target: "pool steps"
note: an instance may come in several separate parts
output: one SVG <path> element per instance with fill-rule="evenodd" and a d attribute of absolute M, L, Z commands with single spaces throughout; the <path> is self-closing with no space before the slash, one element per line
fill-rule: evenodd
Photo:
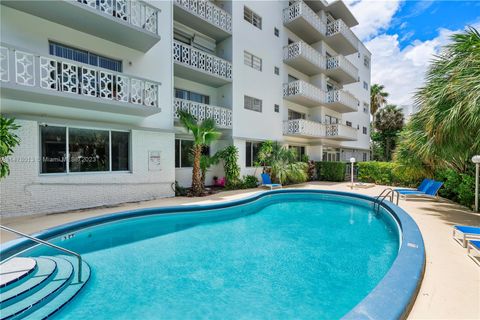
<path fill-rule="evenodd" d="M 8 270 L 8 264 L 18 264 L 14 259 L 27 259 L 34 260 L 34 264 L 23 262 L 23 265 L 33 266 L 33 270 L 26 269 L 27 275 L 10 282 L 0 289 L 0 316 L 1 320 L 8 319 L 44 319 L 50 316 L 57 311 L 75 296 L 83 287 L 90 277 L 90 269 L 87 263 L 83 261 L 82 272 L 82 283 L 77 282 L 77 260 L 73 257 L 60 255 L 62 256 L 55 256 L 28 258 L 14 258 L 2 264 L 1 273 L 9 274 L 2 270 Z"/>

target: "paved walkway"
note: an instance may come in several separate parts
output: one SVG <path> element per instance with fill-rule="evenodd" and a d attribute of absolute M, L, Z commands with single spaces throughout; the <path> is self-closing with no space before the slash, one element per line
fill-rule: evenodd
<path fill-rule="evenodd" d="M 437 202 L 430 200 L 401 201 L 399 205 L 410 214 L 419 226 L 423 235 L 427 253 L 426 270 L 423 282 L 415 304 L 408 319 L 480 319 L 480 267 L 476 266 L 467 256 L 465 249 L 451 239 L 452 226 L 457 224 L 468 225 L 480 225 L 480 215 L 471 212 L 462 207 L 443 200 Z M 2 224 L 28 233 L 32 233 L 50 227 L 77 220 L 109 213 L 133 209 L 197 203 L 209 203 L 237 199 L 259 191 L 258 188 L 238 191 L 229 191 L 202 198 L 188 198 L 182 197 L 161 199 L 143 202 L 123 204 L 115 207 L 80 210 L 63 213 L 31 217 L 9 218 L 2 219 Z M 313 182 L 301 186 L 302 188 L 350 191 L 347 183 L 335 183 Z M 354 192 L 370 195 L 378 195 L 384 187 L 378 186 L 368 189 L 355 189 Z M 14 238 L 11 234 L 0 232 L 0 242 L 3 243 Z"/>

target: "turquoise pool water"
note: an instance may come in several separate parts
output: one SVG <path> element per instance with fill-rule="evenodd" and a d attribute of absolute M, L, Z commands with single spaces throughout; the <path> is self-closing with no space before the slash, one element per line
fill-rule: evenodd
<path fill-rule="evenodd" d="M 310 319 L 331 319 L 340 318 L 354 307 L 374 288 L 387 272 L 395 259 L 399 248 L 399 230 L 389 213 L 374 214 L 370 203 L 364 200 L 334 195 L 312 194 L 277 194 L 240 206 L 194 213 L 167 214 L 124 220 L 92 227 L 76 232 L 68 239 L 58 239 L 53 242 L 80 252 L 92 269 L 92 277 L 82 292 L 54 317 L 58 319 Z M 52 254 L 44 249 L 36 248 L 24 254 Z"/>

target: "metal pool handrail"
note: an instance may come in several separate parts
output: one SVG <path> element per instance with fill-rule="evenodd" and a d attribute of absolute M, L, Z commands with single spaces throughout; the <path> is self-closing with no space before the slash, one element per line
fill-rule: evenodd
<path fill-rule="evenodd" d="M 82 271 L 82 259 L 81 255 L 77 253 L 59 246 L 53 244 L 35 237 L 29 235 L 21 232 L 2 225 L 0 225 L 0 229 L 2 229 L 21 236 L 29 239 L 40 244 L 42 244 L 53 248 L 74 256 L 78 259 L 78 271 L 77 278 L 79 283 L 83 282 L 82 281 L 81 279 Z"/>
<path fill-rule="evenodd" d="M 376 197 L 377 201 L 375 202 L 374 203 L 374 209 L 377 208 L 377 214 L 380 209 L 380 206 L 387 197 L 390 196 L 390 202 L 394 203 L 394 195 L 397 194 L 397 198 L 396 205 L 398 205 L 400 194 L 398 191 L 391 188 L 386 188 L 381 192 L 379 196 Z"/>

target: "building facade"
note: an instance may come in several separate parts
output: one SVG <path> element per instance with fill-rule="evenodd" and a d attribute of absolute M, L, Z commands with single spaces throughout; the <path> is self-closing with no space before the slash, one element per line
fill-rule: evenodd
<path fill-rule="evenodd" d="M 181 185 L 190 186 L 192 137 L 178 123 L 178 110 L 187 110 L 200 119 L 213 118 L 222 133 L 222 138 L 204 151 L 211 154 L 228 145 L 237 145 L 242 175 L 259 174 L 260 170 L 254 167 L 256 153 L 262 141 L 277 140 L 314 160 L 342 161 L 354 156 L 360 161 L 369 160 L 369 126 L 370 54 L 349 28 L 358 23 L 343 2 L 305 1 L 208 1 L 204 0 L 144 1 L 115 0 L 107 1 L 86 0 L 60 1 L 1 1 L 1 113 L 14 118 L 21 127 L 18 132 L 21 142 L 10 159 L 11 174 L 0 183 L 2 216 L 53 212 L 133 201 L 144 200 L 174 195 L 171 185 L 176 179 Z M 221 165 L 207 171 L 207 184 L 216 176 L 223 176 Z"/>

